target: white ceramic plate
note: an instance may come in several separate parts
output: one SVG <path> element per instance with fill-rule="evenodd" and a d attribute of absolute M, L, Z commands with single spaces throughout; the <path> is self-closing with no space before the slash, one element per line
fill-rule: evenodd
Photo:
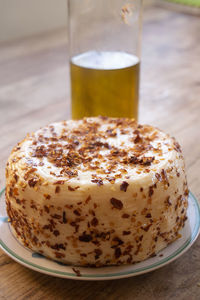
<path fill-rule="evenodd" d="M 39 272 L 58 277 L 80 280 L 107 280 L 123 278 L 134 276 L 152 271 L 161 267 L 175 260 L 188 250 L 197 238 L 200 231 L 200 208 L 198 202 L 190 192 L 189 197 L 188 218 L 184 227 L 181 232 L 182 237 L 171 244 L 155 256 L 142 262 L 131 265 L 115 266 L 110 267 L 92 268 L 68 266 L 48 259 L 26 248 L 21 244 L 17 240 L 12 234 L 6 213 L 4 194 L 4 189 L 0 193 L 0 246 L 4 252 L 17 262 L 29 268 Z"/>

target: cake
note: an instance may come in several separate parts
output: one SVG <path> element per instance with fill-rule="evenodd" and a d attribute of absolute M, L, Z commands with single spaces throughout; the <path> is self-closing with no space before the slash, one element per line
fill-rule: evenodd
<path fill-rule="evenodd" d="M 66 264 L 84 266 L 98 266 L 129 264 L 141 261 L 153 256 L 178 238 L 187 218 L 188 191 L 183 157 L 180 146 L 174 138 L 152 126 L 138 124 L 133 119 L 119 118 L 96 117 L 79 120 L 69 120 L 51 124 L 29 135 L 13 149 L 6 166 L 6 204 L 12 230 L 17 239 L 27 247 L 53 260 L 57 260 Z"/>

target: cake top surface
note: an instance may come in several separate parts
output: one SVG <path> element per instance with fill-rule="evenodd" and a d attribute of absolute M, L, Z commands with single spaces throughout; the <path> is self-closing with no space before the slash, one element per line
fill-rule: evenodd
<path fill-rule="evenodd" d="M 181 151 L 178 143 L 173 138 L 154 127 L 147 125 L 139 125 L 134 119 L 98 117 L 94 118 L 86 118 L 82 120 L 72 120 L 53 123 L 27 136 L 13 151 L 15 155 L 15 161 L 26 166 L 28 171 L 37 172 L 40 176 L 49 180 L 58 181 L 66 181 L 84 183 L 88 182 L 100 185 L 107 183 L 114 183 L 122 178 L 138 180 L 152 172 L 156 174 L 157 170 L 161 170 L 177 153 Z"/>

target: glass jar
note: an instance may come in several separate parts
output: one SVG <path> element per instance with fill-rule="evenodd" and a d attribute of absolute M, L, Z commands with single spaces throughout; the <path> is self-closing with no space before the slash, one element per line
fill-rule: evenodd
<path fill-rule="evenodd" d="M 132 0 L 128 1 L 122 0 L 68 0 L 68 19 L 69 41 L 70 67 L 71 89 L 71 100 L 72 118 L 77 119 L 88 116 L 96 116 L 100 115 L 114 117 L 129 117 L 137 119 L 138 115 L 139 87 L 140 59 L 141 18 L 142 12 L 142 0 Z"/>

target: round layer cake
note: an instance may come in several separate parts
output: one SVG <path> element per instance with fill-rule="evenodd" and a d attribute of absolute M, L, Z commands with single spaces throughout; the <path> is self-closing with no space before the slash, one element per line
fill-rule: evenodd
<path fill-rule="evenodd" d="M 154 255 L 180 236 L 179 231 L 184 225 L 186 219 L 188 191 L 184 167 L 184 162 L 180 147 L 174 138 L 151 126 L 145 125 L 138 125 L 134 120 L 99 117 L 97 118 L 86 118 L 78 121 L 72 120 L 55 123 L 45 127 L 28 136 L 14 148 L 8 160 L 6 171 L 7 182 L 6 189 L 6 196 L 7 210 L 14 233 L 19 240 L 27 247 L 48 257 L 68 264 L 90 266 L 100 266 L 132 263 L 141 261 Z"/>

